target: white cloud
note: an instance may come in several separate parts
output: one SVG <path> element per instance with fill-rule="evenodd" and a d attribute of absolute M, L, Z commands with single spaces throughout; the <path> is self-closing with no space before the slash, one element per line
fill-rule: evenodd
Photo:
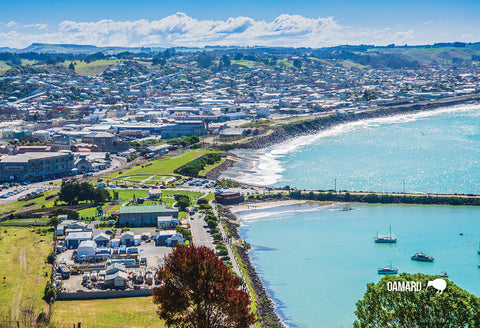
<path fill-rule="evenodd" d="M 371 44 L 384 45 L 392 43 L 403 43 L 414 38 L 414 30 L 405 31 L 395 27 L 376 30 L 368 28 L 355 28 L 339 24 L 334 17 L 307 18 L 300 15 L 282 14 L 270 22 L 262 20 L 258 21 L 248 17 L 231 17 L 225 20 L 198 20 L 183 13 L 178 13 L 159 20 L 116 21 L 111 19 L 107 19 L 94 22 L 86 22 L 64 21 L 55 26 L 43 24 L 23 25 L 27 32 L 4 33 L 0 35 L 0 46 L 21 47 L 27 46 L 33 42 L 89 44 L 99 46 L 191 46 L 218 45 L 258 45 L 271 46 L 312 47 L 334 46 L 341 44 Z M 16 22 L 12 21 L 6 25 L 19 26 Z"/>
<path fill-rule="evenodd" d="M 48 25 L 46 24 L 36 23 L 38 24 L 33 24 L 23 25 L 24 28 L 33 28 L 41 30 L 43 30 L 47 29 Z"/>
<path fill-rule="evenodd" d="M 13 28 L 19 25 L 18 24 L 16 21 L 13 20 L 8 23 L 4 25 L 8 28 Z"/>

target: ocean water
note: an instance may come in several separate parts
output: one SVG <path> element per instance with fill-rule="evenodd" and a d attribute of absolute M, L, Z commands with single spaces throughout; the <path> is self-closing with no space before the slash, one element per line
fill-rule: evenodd
<path fill-rule="evenodd" d="M 326 190 L 335 188 L 335 179 L 337 190 L 362 191 L 379 191 L 402 192 L 405 185 L 405 192 L 432 193 L 473 193 L 480 194 L 480 106 L 469 105 L 412 114 L 354 122 L 338 126 L 313 136 L 305 136 L 262 150 L 238 150 L 237 154 L 244 159 L 235 166 L 224 172 L 223 176 L 250 183 L 283 186 L 287 185 L 301 189 Z"/>
<path fill-rule="evenodd" d="M 242 223 L 239 233 L 252 247 L 250 254 L 252 261 L 277 305 L 278 312 L 290 327 L 351 327 L 354 320 L 355 303 L 364 296 L 367 282 L 376 282 L 381 278 L 377 273 L 377 268 L 391 264 L 401 272 L 435 274 L 447 271 L 452 281 L 469 292 L 480 296 L 480 257 L 477 253 L 480 239 L 480 208 L 468 207 L 352 204 L 353 211 L 342 211 L 342 205 L 323 206 L 303 204 L 258 210 L 251 210 L 236 213 Z M 396 244 L 376 244 L 373 239 L 377 231 L 381 234 L 389 232 L 389 224 L 398 240 Z M 410 257 L 419 250 L 435 257 L 434 263 L 413 262 Z"/>
<path fill-rule="evenodd" d="M 262 279 L 277 304 L 278 312 L 290 327 L 351 327 L 354 320 L 355 302 L 363 297 L 367 283 L 380 280 L 376 269 L 391 263 L 402 272 L 437 274 L 447 270 L 451 280 L 469 292 L 480 296 L 480 257 L 477 253 L 480 240 L 480 207 L 462 207 L 352 204 L 353 211 L 342 211 L 341 205 L 319 207 L 306 204 L 299 206 L 288 206 L 246 211 L 237 213 L 242 223 L 239 234 L 253 246 L 250 256 Z M 467 105 L 458 107 L 344 124 L 311 136 L 302 137 L 262 150 L 238 150 L 237 154 L 244 159 L 224 172 L 223 176 L 254 184 L 283 186 L 287 185 L 301 189 L 334 189 L 335 178 L 337 190 L 364 191 L 404 191 L 422 193 L 480 193 L 480 106 Z M 387 233 L 390 224 L 399 241 L 395 244 L 375 244 L 373 240 L 376 232 Z M 434 263 L 420 263 L 410 260 L 411 255 L 421 250 L 437 258 Z"/>

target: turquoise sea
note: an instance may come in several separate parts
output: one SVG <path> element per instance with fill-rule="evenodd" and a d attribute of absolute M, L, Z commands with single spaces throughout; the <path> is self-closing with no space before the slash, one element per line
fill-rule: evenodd
<path fill-rule="evenodd" d="M 477 253 L 480 240 L 480 208 L 465 207 L 352 204 L 353 211 L 342 211 L 341 204 L 322 207 L 305 204 L 300 206 L 288 206 L 246 211 L 237 213 L 243 223 L 239 233 L 253 248 L 250 255 L 263 281 L 277 304 L 278 311 L 290 327 L 351 327 L 354 320 L 355 302 L 363 296 L 368 282 L 378 281 L 377 267 L 392 264 L 402 272 L 438 274 L 447 270 L 453 282 L 470 292 L 480 296 L 480 257 Z M 465 106 L 429 112 L 349 123 L 321 133 L 315 136 L 301 137 L 262 151 L 238 151 L 244 160 L 226 172 L 224 176 L 251 183 L 282 186 L 287 185 L 301 189 L 334 189 L 335 178 L 338 190 L 387 191 L 402 191 L 404 183 L 406 192 L 429 193 L 480 193 L 480 106 Z M 380 245 L 373 242 L 376 231 L 387 234 L 390 223 L 398 240 L 397 244 Z M 410 260 L 410 256 L 419 251 L 426 252 L 436 258 L 434 263 L 419 263 Z"/>
<path fill-rule="evenodd" d="M 279 313 L 290 327 L 351 327 L 354 320 L 355 302 L 363 297 L 367 283 L 379 281 L 377 269 L 390 263 L 402 272 L 436 274 L 447 271 L 452 281 L 469 292 L 480 296 L 480 257 L 477 253 L 480 240 L 480 208 L 440 206 L 382 205 L 352 204 L 353 211 L 343 211 L 341 205 L 321 206 L 304 204 L 257 210 L 252 210 L 236 213 L 242 222 L 239 234 L 253 247 L 249 254 L 262 280 L 277 304 Z M 373 239 L 377 233 L 388 233 L 390 224 L 398 240 L 396 244 L 376 244 Z M 434 263 L 422 263 L 413 261 L 409 258 L 419 250 L 435 257 Z"/>
<path fill-rule="evenodd" d="M 338 126 L 313 136 L 304 136 L 260 151 L 244 150 L 237 151 L 238 155 L 246 159 L 225 172 L 223 176 L 250 183 L 283 186 L 287 185 L 301 189 L 322 190 L 335 189 L 335 180 L 337 190 L 362 191 L 378 191 L 401 192 L 405 183 L 405 192 L 434 193 L 480 193 L 480 106 L 471 105 L 432 111 L 354 122 Z"/>

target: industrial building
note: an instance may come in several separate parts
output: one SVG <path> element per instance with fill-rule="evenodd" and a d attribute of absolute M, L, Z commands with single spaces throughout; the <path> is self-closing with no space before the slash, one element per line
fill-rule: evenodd
<path fill-rule="evenodd" d="M 95 257 L 95 254 L 97 246 L 95 242 L 92 240 L 83 240 L 79 245 L 77 251 L 77 261 L 81 261 L 83 259 L 87 260 L 90 258 Z"/>
<path fill-rule="evenodd" d="M 152 205 L 148 206 L 120 206 L 119 223 L 120 226 L 147 226 L 156 227 L 158 217 L 167 217 L 178 218 L 178 209 L 168 209 L 163 205 Z"/>
<path fill-rule="evenodd" d="M 54 178 L 60 178 L 64 176 L 74 174 L 74 155 L 67 152 L 27 152 L 27 153 L 4 157 L 0 161 L 0 181 L 39 181 Z"/>
<path fill-rule="evenodd" d="M 65 245 L 67 249 L 77 249 L 82 241 L 92 240 L 92 232 L 88 231 L 84 231 L 86 232 L 74 232 L 68 233 L 68 234 L 65 239 Z"/>
<path fill-rule="evenodd" d="M 161 137 L 164 139 L 169 138 L 173 138 L 185 136 L 201 136 L 206 134 L 205 124 L 201 121 L 178 121 L 174 124 L 165 125 L 161 127 Z"/>
<path fill-rule="evenodd" d="M 96 243 L 97 247 L 105 247 L 109 244 L 110 240 L 109 236 L 106 234 L 102 232 L 94 237 L 93 240 Z"/>

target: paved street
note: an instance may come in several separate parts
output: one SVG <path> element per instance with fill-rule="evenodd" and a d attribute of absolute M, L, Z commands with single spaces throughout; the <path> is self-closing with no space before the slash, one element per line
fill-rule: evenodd
<path fill-rule="evenodd" d="M 193 242 L 197 246 L 205 246 L 210 248 L 215 249 L 212 238 L 207 231 L 208 227 L 204 219 L 204 213 L 196 213 L 190 217 L 189 221 L 192 234 Z"/>

